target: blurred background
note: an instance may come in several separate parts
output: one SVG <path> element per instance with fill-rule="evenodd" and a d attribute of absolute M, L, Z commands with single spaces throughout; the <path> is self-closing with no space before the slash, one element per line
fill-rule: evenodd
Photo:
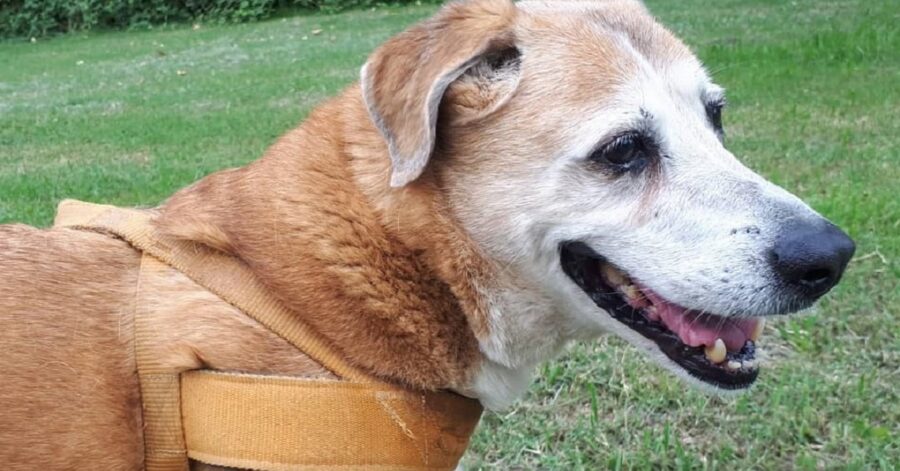
<path fill-rule="evenodd" d="M 543 366 L 529 394 L 509 410 L 486 415 L 465 459 L 468 469 L 899 469 L 900 460 L 900 124 L 900 7 L 896 0 L 646 0 L 652 12 L 696 51 L 717 81 L 729 90 L 725 122 L 728 147 L 752 168 L 798 195 L 853 236 L 859 247 L 842 284 L 813 310 L 801 316 L 770 322 L 762 339 L 764 368 L 758 385 L 745 395 L 722 399 L 694 391 L 614 337 L 574 346 L 566 355 Z M 157 204 L 174 191 L 215 170 L 249 162 L 323 100 L 354 81 L 368 52 L 390 35 L 435 11 L 437 3 L 386 4 L 369 0 L 76 0 L 6 0 L 0 4 L 0 155 L 0 223 L 17 221 L 47 227 L 61 197 L 131 206 Z"/>

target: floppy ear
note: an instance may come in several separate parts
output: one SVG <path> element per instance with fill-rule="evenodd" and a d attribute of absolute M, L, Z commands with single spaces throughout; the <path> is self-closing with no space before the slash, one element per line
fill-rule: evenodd
<path fill-rule="evenodd" d="M 507 57 L 512 43 L 511 27 L 517 10 L 510 0 L 469 0 L 446 5 L 433 17 L 393 37 L 377 49 L 361 70 L 361 88 L 371 118 L 388 143 L 392 167 L 390 181 L 391 187 L 401 187 L 417 179 L 424 169 L 434 148 L 438 111 L 448 86 L 479 63 L 510 65 L 508 60 L 497 61 L 497 57 Z M 486 94 L 494 97 L 488 105 L 493 108 L 501 94 Z M 482 69 L 474 78 L 491 76 Z M 497 87 L 511 88 L 498 83 Z"/>

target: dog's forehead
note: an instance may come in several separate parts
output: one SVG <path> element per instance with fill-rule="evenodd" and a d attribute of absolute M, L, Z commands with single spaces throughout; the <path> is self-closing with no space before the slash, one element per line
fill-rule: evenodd
<path fill-rule="evenodd" d="M 590 93 L 603 93 L 649 73 L 666 77 L 667 86 L 675 92 L 691 95 L 701 94 L 711 85 L 703 67 L 688 47 L 655 20 L 641 3 L 631 0 L 586 0 L 582 1 L 526 1 L 518 3 L 521 13 L 516 34 L 525 52 L 526 62 L 534 67 L 525 74 L 541 76 L 558 84 L 566 83 L 578 90 Z M 573 91 L 560 89 L 561 93 Z"/>
<path fill-rule="evenodd" d="M 660 64 L 674 60 L 693 57 L 692 53 L 680 40 L 659 24 L 645 7 L 641 3 L 630 0 L 556 1 L 534 1 L 528 0 L 517 4 L 522 14 L 520 24 L 524 28 L 522 32 L 540 34 L 541 30 L 545 33 L 557 33 L 559 37 L 583 41 L 601 36 L 625 36 L 636 49 L 650 60 Z"/>

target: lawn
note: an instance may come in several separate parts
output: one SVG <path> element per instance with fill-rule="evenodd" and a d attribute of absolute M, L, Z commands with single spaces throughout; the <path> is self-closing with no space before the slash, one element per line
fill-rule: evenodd
<path fill-rule="evenodd" d="M 486 415 L 465 462 L 473 469 L 567 469 L 632 468 L 725 469 L 898 469 L 900 463 L 900 182 L 900 9 L 893 0 L 647 0 L 650 8 L 694 49 L 730 94 L 725 121 L 730 149 L 753 168 L 799 195 L 855 237 L 859 247 L 843 283 L 814 310 L 801 316 L 772 322 L 762 340 L 766 364 L 759 385 L 746 395 L 723 399 L 692 391 L 615 338 L 575 345 L 566 356 L 545 365 L 527 396 L 508 411 Z M 151 205 L 211 171 L 252 161 L 278 136 L 301 120 L 314 105 L 354 80 L 367 53 L 390 34 L 433 11 L 433 7 L 409 7 L 283 18 L 255 24 L 226 26 L 190 25 L 136 32 L 95 33 L 28 42 L 0 42 L 0 221 L 49 225 L 57 200 L 67 197 L 125 205 Z"/>

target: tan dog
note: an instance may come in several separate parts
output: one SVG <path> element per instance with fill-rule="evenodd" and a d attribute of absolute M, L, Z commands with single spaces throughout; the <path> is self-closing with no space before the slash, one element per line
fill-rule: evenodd
<path fill-rule="evenodd" d="M 285 305 L 302 317 L 356 365 L 384 379 L 420 389 L 451 389 L 479 399 L 489 408 L 503 408 L 525 390 L 535 365 L 556 355 L 570 341 L 614 331 L 686 379 L 724 389 L 745 389 L 758 376 L 753 349 L 764 316 L 804 309 L 836 283 L 854 250 L 851 240 L 798 199 L 743 167 L 722 145 L 721 112 L 725 97 L 687 48 L 651 18 L 640 3 L 628 1 L 511 3 L 507 0 L 474 0 L 450 5 L 377 49 L 363 68 L 361 82 L 315 110 L 304 123 L 280 139 L 263 158 L 243 168 L 218 172 L 179 192 L 158 209 L 157 225 L 170 234 L 230 253 L 245 261 Z M 0 226 L 0 460 L 7 469 L 136 469 L 142 467 L 142 417 L 127 310 L 134 292 L 139 256 L 123 241 L 83 231 Z M 172 269 L 152 289 L 160 322 L 159 355 L 175 372 L 199 368 L 323 377 L 330 374 L 267 330 Z"/>

